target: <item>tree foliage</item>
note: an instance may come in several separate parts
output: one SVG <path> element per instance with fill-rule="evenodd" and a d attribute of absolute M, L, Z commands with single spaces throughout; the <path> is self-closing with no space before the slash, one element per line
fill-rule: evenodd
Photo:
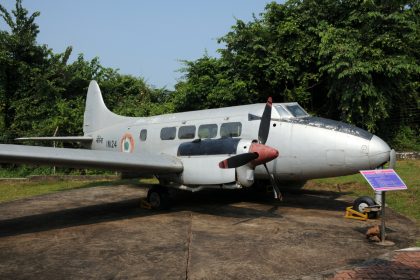
<path fill-rule="evenodd" d="M 265 12 L 250 22 L 237 21 L 230 32 L 218 40 L 225 45 L 219 50 L 221 58 L 211 58 L 206 55 L 198 60 L 185 62 L 184 79 L 177 86 L 175 109 L 186 110 L 256 102 L 264 102 L 268 96 L 273 96 L 276 102 L 297 101 L 313 113 L 355 124 L 382 135 L 392 136 L 386 130 L 393 124 L 408 120 L 410 126 L 418 132 L 419 110 L 420 52 L 419 1 L 383 1 L 289 0 L 285 4 L 271 3 L 266 6 Z"/>

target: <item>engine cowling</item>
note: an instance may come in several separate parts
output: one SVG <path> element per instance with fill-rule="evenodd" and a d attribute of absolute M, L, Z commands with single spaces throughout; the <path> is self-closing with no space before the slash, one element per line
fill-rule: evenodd
<path fill-rule="evenodd" d="M 184 170 L 180 177 L 180 183 L 191 185 L 204 185 L 230 183 L 235 181 L 245 187 L 251 186 L 254 182 L 254 173 L 255 167 L 275 159 L 278 155 L 278 151 L 271 147 L 259 143 L 255 140 L 251 140 L 235 138 L 223 138 L 219 139 L 198 139 L 191 142 L 182 143 L 178 149 L 178 156 L 183 160 Z M 231 157 L 226 159 L 227 155 Z"/>

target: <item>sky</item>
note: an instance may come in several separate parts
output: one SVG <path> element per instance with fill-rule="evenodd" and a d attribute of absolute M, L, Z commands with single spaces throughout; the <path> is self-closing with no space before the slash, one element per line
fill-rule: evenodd
<path fill-rule="evenodd" d="M 74 60 L 79 53 L 84 53 L 85 59 L 100 58 L 101 65 L 119 69 L 120 73 L 143 77 L 149 85 L 160 88 L 172 89 L 182 75 L 178 70 L 183 67 L 181 60 L 195 60 L 203 56 L 206 52 L 211 56 L 218 56 L 217 49 L 222 47 L 216 40 L 230 31 L 236 20 L 251 21 L 254 13 L 257 17 L 262 12 L 269 1 L 263 0 L 246 1 L 242 0 L 181 0 L 175 1 L 165 0 L 126 0 L 122 1 L 100 0 L 37 0 L 23 0 L 23 5 L 30 13 L 40 10 L 41 14 L 36 21 L 40 28 L 40 32 L 37 40 L 39 44 L 46 44 L 57 53 L 63 52 L 67 46 L 73 46 L 73 53 L 70 61 Z M 2 5 L 10 11 L 14 4 L 15 0 L 2 0 Z M 5 22 L 0 18 L 0 28 L 5 29 Z"/>

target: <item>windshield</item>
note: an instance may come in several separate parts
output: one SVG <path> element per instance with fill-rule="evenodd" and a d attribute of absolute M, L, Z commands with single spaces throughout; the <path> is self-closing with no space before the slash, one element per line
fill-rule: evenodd
<path fill-rule="evenodd" d="M 306 113 L 306 112 L 299 104 L 295 103 L 285 103 L 275 106 L 276 111 L 280 114 L 280 118 L 287 118 L 306 117 L 310 115 Z"/>
<path fill-rule="evenodd" d="M 297 104 L 294 104 L 290 105 L 285 105 L 286 109 L 295 117 L 299 117 L 308 116 L 308 114 Z"/>
<path fill-rule="evenodd" d="M 287 111 L 287 110 L 282 107 L 284 106 L 279 105 L 277 106 L 275 106 L 275 108 L 279 114 L 281 118 L 289 118 L 293 116 Z"/>

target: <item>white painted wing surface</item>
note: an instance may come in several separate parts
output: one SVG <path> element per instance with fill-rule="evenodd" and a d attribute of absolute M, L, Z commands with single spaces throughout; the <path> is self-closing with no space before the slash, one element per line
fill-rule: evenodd
<path fill-rule="evenodd" d="M 93 139 L 92 137 L 84 136 L 55 136 L 51 137 L 25 137 L 17 138 L 14 140 L 21 141 L 48 141 L 67 142 L 77 142 L 90 143 L 94 140 Z"/>
<path fill-rule="evenodd" d="M 175 157 L 162 154 L 154 154 L 143 152 L 141 154 L 91 150 L 81 149 L 59 148 L 19 145 L 0 144 L 0 162 L 7 163 L 21 163 L 37 165 L 45 165 L 84 168 L 94 168 L 119 171 L 135 171 L 136 173 L 153 174 L 159 174 L 178 173 L 183 171 L 183 166 L 181 161 Z"/>

